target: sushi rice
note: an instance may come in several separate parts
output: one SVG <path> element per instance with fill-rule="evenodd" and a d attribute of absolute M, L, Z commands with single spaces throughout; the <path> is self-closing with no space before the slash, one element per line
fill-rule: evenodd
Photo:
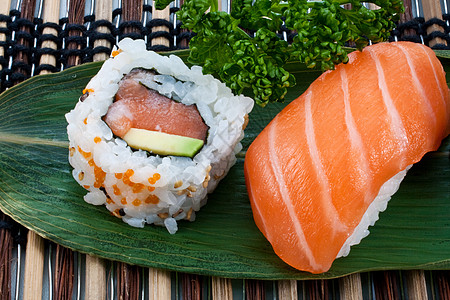
<path fill-rule="evenodd" d="M 347 256 L 350 252 L 350 247 L 359 244 L 363 238 L 367 237 L 370 233 L 369 226 L 373 226 L 379 218 L 379 213 L 385 211 L 391 198 L 398 190 L 402 181 L 411 167 L 413 165 L 409 165 L 405 170 L 400 171 L 382 185 L 377 195 L 373 201 L 369 206 L 351 235 L 347 239 L 337 255 L 336 258 Z"/>
<path fill-rule="evenodd" d="M 151 51 L 147 51 L 144 41 L 127 39 L 119 42 L 112 52 L 113 56 L 105 62 L 97 74 L 86 86 L 85 95 L 81 97 L 73 110 L 66 114 L 67 129 L 70 145 L 69 161 L 73 169 L 72 174 L 76 181 L 88 191 L 84 198 L 86 202 L 95 205 L 105 205 L 110 212 L 132 226 L 142 227 L 146 224 L 164 225 L 171 234 L 178 230 L 177 220 L 195 221 L 195 213 L 207 202 L 207 194 L 213 191 L 235 162 L 235 156 L 242 148 L 241 144 L 248 115 L 252 109 L 254 102 L 251 98 L 233 95 L 230 89 L 211 75 L 204 75 L 200 66 L 187 67 L 181 59 L 175 55 L 163 56 Z M 202 148 L 193 158 L 185 157 L 154 155 L 142 150 L 132 150 L 125 141 L 113 135 L 112 131 L 102 119 L 113 102 L 120 80 L 134 68 L 155 70 L 154 82 L 145 82 L 146 86 L 156 90 L 163 95 L 187 105 L 195 104 L 209 130 L 206 142 Z"/>

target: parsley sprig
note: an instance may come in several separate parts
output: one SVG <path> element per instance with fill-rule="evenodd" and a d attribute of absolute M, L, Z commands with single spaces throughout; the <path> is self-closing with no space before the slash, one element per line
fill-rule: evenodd
<path fill-rule="evenodd" d="M 371 0 L 370 3 L 375 4 L 377 9 L 371 10 L 366 7 L 367 3 L 356 0 L 319 0 L 315 1 L 297 0 L 282 1 L 272 0 L 233 0 L 230 14 L 218 10 L 218 0 L 186 0 L 176 15 L 185 27 L 196 34 L 189 43 L 190 51 L 189 62 L 203 66 L 204 72 L 217 76 L 236 93 L 241 93 L 245 90 L 251 90 L 255 101 L 263 107 L 270 102 L 283 101 L 289 87 L 295 86 L 295 77 L 283 68 L 289 59 L 296 59 L 304 63 L 310 68 L 318 68 L 322 70 L 333 69 L 336 64 L 349 61 L 344 47 L 351 41 L 360 50 L 370 42 L 378 42 L 387 40 L 403 7 L 402 0 Z M 282 26 L 297 33 L 290 45 L 277 34 Z M 171 0 L 156 0 L 156 8 L 162 9 L 169 4 Z M 350 3 L 351 8 L 343 6 Z"/>

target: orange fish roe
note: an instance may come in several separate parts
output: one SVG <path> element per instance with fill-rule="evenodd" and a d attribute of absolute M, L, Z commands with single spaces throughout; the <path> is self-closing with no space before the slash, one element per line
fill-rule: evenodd
<path fill-rule="evenodd" d="M 120 179 L 122 178 L 123 174 L 121 173 L 115 173 L 115 178 Z"/>
<path fill-rule="evenodd" d="M 148 204 L 158 204 L 160 199 L 159 198 L 159 197 L 153 194 L 149 195 L 145 200 L 145 203 Z"/>
<path fill-rule="evenodd" d="M 100 137 L 96 136 L 94 139 L 94 142 L 97 143 L 101 142 L 102 139 Z"/>
<path fill-rule="evenodd" d="M 114 57 L 118 55 L 118 54 L 122 52 L 122 51 L 123 50 L 120 49 L 112 51 L 111 55 L 113 56 L 111 57 Z"/>
<path fill-rule="evenodd" d="M 106 175 L 102 170 L 102 172 L 96 175 L 96 181 L 100 183 L 101 184 L 103 184 L 106 176 Z"/>
<path fill-rule="evenodd" d="M 95 165 L 94 168 L 94 173 L 97 180 L 99 180 L 103 181 L 105 179 L 106 175 L 106 173 L 99 167 Z"/>
<path fill-rule="evenodd" d="M 82 93 L 84 94 L 89 93 L 91 93 L 95 91 L 92 89 L 83 89 Z"/>
<path fill-rule="evenodd" d="M 142 201 L 136 198 L 137 199 L 133 200 L 132 204 L 135 206 L 140 206 L 142 202 L 140 202 Z"/>
<path fill-rule="evenodd" d="M 126 198 L 122 198 L 121 200 L 121 204 L 126 205 L 127 203 L 127 202 Z"/>
<path fill-rule="evenodd" d="M 129 177 L 125 176 L 123 178 L 124 185 L 125 184 L 129 186 L 132 186 L 136 184 L 130 180 Z"/>
<path fill-rule="evenodd" d="M 130 185 L 131 181 L 126 177 L 124 177 L 123 180 L 124 184 L 129 185 Z"/>
<path fill-rule="evenodd" d="M 112 192 L 116 195 L 120 195 L 121 193 L 121 192 L 117 185 L 113 184 L 115 185 L 112 186 L 114 191 Z"/>
<path fill-rule="evenodd" d="M 130 178 L 134 173 L 135 172 L 131 169 L 129 169 L 124 173 L 123 178 L 123 182 L 128 185 L 130 186 L 134 186 L 136 184 L 133 182 L 131 182 Z"/>
<path fill-rule="evenodd" d="M 104 185 L 103 184 L 106 176 L 106 174 L 101 168 L 96 165 L 92 159 L 87 163 L 92 166 L 94 167 L 95 182 L 94 185 L 95 188 L 99 188 Z"/>
<path fill-rule="evenodd" d="M 80 146 L 78 146 L 78 150 L 82 156 L 86 159 L 87 159 L 91 156 L 91 152 L 86 152 L 82 150 Z"/>
<path fill-rule="evenodd" d="M 153 176 L 148 179 L 148 182 L 151 184 L 155 184 L 157 180 L 158 181 L 161 177 L 162 176 L 158 173 L 154 173 Z"/>
<path fill-rule="evenodd" d="M 155 187 L 151 186 L 149 186 L 148 189 L 151 193 L 152 192 L 155 190 Z"/>
<path fill-rule="evenodd" d="M 132 189 L 133 193 L 138 193 L 142 191 L 145 187 L 146 186 L 140 183 L 138 183 L 134 185 Z"/>

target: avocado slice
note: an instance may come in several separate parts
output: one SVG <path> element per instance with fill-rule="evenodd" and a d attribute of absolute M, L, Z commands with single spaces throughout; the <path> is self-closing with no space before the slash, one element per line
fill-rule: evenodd
<path fill-rule="evenodd" d="M 205 141 L 198 139 L 155 131 L 145 130 L 147 129 L 130 128 L 123 138 L 123 139 L 129 146 L 133 148 L 145 150 L 155 154 L 193 157 L 202 147 Z"/>

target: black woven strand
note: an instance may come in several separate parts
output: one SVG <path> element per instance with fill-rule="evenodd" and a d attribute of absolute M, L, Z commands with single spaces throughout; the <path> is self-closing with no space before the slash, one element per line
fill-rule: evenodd
<path fill-rule="evenodd" d="M 27 231 L 24 227 L 8 217 L 4 220 L 0 220 L 0 229 L 2 229 L 9 230 L 11 233 L 15 244 L 20 244 L 21 246 L 25 246 L 27 241 L 26 236 Z"/>
<path fill-rule="evenodd" d="M 151 13 L 152 11 L 152 5 L 144 4 L 143 7 L 143 12 L 146 13 L 146 12 Z"/>
<path fill-rule="evenodd" d="M 143 38 L 145 34 L 145 28 L 140 21 L 125 21 L 127 22 L 122 22 L 119 26 L 117 33 L 119 37 L 119 41 L 125 38 L 138 39 L 143 39 Z"/>
<path fill-rule="evenodd" d="M 391 32 L 391 41 L 397 40 L 400 41 L 407 41 L 419 43 L 423 43 L 423 38 L 426 34 L 423 28 L 424 18 L 419 17 L 403 23 L 398 24 L 396 28 Z"/>
<path fill-rule="evenodd" d="M 13 9 L 11 9 L 9 14 L 11 18 L 12 17 L 19 18 L 21 14 L 19 10 Z"/>
<path fill-rule="evenodd" d="M 445 24 L 450 23 L 450 14 L 443 14 L 442 19 L 447 23 Z M 446 26 L 446 33 L 448 33 L 449 27 L 450 26 Z"/>
<path fill-rule="evenodd" d="M 120 16 L 121 14 L 122 16 L 122 10 L 121 8 L 117 8 L 113 10 L 112 13 L 112 18 L 113 20 Z"/>

